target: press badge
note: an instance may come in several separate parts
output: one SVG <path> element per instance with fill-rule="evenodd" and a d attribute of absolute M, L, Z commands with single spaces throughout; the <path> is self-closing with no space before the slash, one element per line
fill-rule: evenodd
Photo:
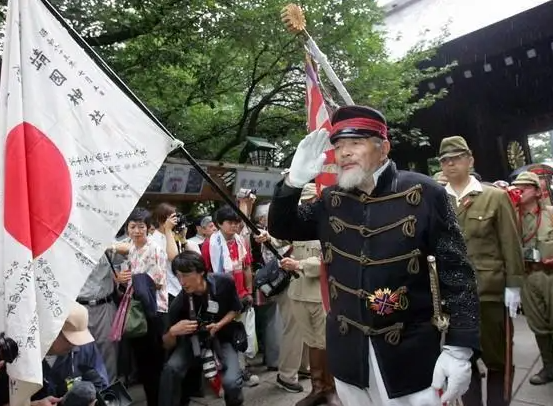
<path fill-rule="evenodd" d="M 210 300 L 208 300 L 207 312 L 213 314 L 217 314 L 219 311 L 219 305 L 217 302 Z"/>

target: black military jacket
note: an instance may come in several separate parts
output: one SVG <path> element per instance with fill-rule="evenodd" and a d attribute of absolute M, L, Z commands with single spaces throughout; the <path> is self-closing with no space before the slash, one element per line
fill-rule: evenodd
<path fill-rule="evenodd" d="M 373 345 L 381 374 L 390 398 L 401 397 L 430 387 L 435 364 L 440 352 L 440 333 L 431 323 L 433 312 L 427 257 L 432 254 L 436 258 L 444 309 L 451 319 L 445 344 L 479 349 L 479 308 L 474 271 L 467 259 L 465 245 L 445 189 L 425 175 L 397 170 L 391 161 L 379 178 L 371 196 L 357 190 L 349 192 L 335 186 L 324 189 L 321 199 L 310 205 L 297 206 L 301 191 L 281 183 L 277 185 L 269 213 L 269 233 L 276 238 L 299 241 L 320 239 L 323 251 L 323 261 L 328 264 L 328 277 L 331 309 L 327 317 L 327 350 L 331 372 L 339 380 L 364 388 L 369 385 L 369 336 Z"/>

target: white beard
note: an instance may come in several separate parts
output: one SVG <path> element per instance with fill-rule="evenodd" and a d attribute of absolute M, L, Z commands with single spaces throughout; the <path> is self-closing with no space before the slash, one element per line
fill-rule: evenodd
<path fill-rule="evenodd" d="M 342 168 L 338 167 L 338 175 L 337 173 L 338 183 L 339 187 L 346 190 L 351 190 L 359 187 L 368 182 L 372 183 L 372 179 L 370 179 L 374 173 L 371 171 L 367 171 L 357 165 L 356 167 L 349 169 L 344 171 Z"/>

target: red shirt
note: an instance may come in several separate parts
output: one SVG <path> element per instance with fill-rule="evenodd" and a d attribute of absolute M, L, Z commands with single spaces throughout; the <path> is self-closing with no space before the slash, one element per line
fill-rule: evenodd
<path fill-rule="evenodd" d="M 252 265 L 252 260 L 251 253 L 248 247 L 246 245 L 246 256 L 241 260 L 242 269 L 233 271 L 232 275 L 234 280 L 237 292 L 240 299 L 248 295 L 252 294 L 247 288 L 245 278 L 244 270 Z M 208 272 L 213 272 L 210 256 L 210 244 L 209 239 L 206 239 L 202 245 L 201 250 L 202 256 Z M 232 262 L 239 261 L 239 252 L 238 245 L 235 239 L 227 241 L 227 244 Z"/>

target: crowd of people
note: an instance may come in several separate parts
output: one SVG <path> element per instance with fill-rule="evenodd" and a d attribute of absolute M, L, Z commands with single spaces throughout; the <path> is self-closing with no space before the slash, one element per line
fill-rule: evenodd
<path fill-rule="evenodd" d="M 44 362 L 45 386 L 35 399 L 49 406 L 80 381 L 91 382 L 99 391 L 123 376 L 143 385 L 148 406 L 186 405 L 192 396 L 202 396 L 207 384 L 230 406 L 244 404 L 243 387 L 259 385 L 259 377 L 251 372 L 250 362 L 261 352 L 265 369 L 276 372 L 276 384 L 287 392 L 303 392 L 301 378 L 311 379 L 311 390 L 296 406 L 332 405 L 435 406 L 462 399 L 465 406 L 484 406 L 482 382 L 486 382 L 487 406 L 507 406 L 511 402 L 514 368 L 512 361 L 513 322 L 522 307 L 539 348 L 544 367 L 529 382 L 534 385 L 553 383 L 553 210 L 543 198 L 542 182 L 535 173 L 523 172 L 512 182 L 484 183 L 474 171 L 474 157 L 463 136 L 444 137 L 438 150 L 442 172 L 433 179 L 421 174 L 399 170 L 388 156 L 390 148 L 385 117 L 373 108 L 351 106 L 338 109 L 332 119 L 332 130 L 315 131 L 300 142 L 289 169 L 270 202 L 258 202 L 248 190 L 236 204 L 256 225 L 258 230 L 250 230 L 231 206 L 222 206 L 211 215 L 200 216 L 194 223 L 196 235 L 187 239 L 185 229 L 175 229 L 179 216 L 175 207 L 163 202 L 151 212 L 139 207 L 132 212 L 119 236 L 87 279 L 71 313 Z M 268 299 L 253 286 L 256 271 L 277 260 L 268 243 L 279 251 L 278 267 L 294 275 L 287 289 Z M 322 171 L 329 138 L 335 150 L 337 185 L 324 188 L 320 195 L 313 181 Z M 126 324 L 116 322 L 125 313 Z"/>
<path fill-rule="evenodd" d="M 256 197 L 248 192 L 247 197 L 237 200 L 240 209 L 257 224 L 262 233 L 254 236 L 231 206 L 222 206 L 211 215 L 198 216 L 189 227 L 195 227 L 195 235 L 190 236 L 186 227 L 177 230 L 178 215 L 176 207 L 162 202 L 151 211 L 138 207 L 133 210 L 117 237 L 88 278 L 76 300 L 75 308 L 86 315 L 86 331 L 92 339 L 85 344 L 94 350 L 94 369 L 98 370 L 102 379 L 99 391 L 122 379 L 127 386 L 138 382 L 143 386 L 148 405 L 187 405 L 191 396 L 204 396 L 206 391 L 213 389 L 206 371 L 206 351 L 210 350 L 221 378 L 221 390 L 215 390 L 217 395 L 223 397 L 227 405 L 241 405 L 243 401 L 242 387 L 259 385 L 259 377 L 250 372 L 250 363 L 261 351 L 263 364 L 268 371 L 278 371 L 276 382 L 284 391 L 298 393 L 305 390 L 298 380 L 313 378 L 314 386 L 302 405 L 319 404 L 335 396 L 334 383 L 324 361 L 324 316 L 318 279 L 320 263 L 320 247 L 317 242 L 296 244 L 272 239 L 266 230 L 269 203 L 265 202 L 255 204 Z M 32 398 L 38 401 L 48 394 L 50 401 L 62 399 L 74 382 L 83 380 L 81 363 L 74 354 L 84 354 L 86 348 L 70 340 L 71 345 L 44 360 L 45 382 L 44 390 Z M 294 258 L 284 258 L 282 268 L 293 270 L 306 270 L 310 280 L 305 284 L 294 281 L 290 290 L 270 300 L 253 288 L 254 271 L 275 258 L 263 243 L 270 239 L 284 253 L 295 250 Z M 148 327 L 140 334 L 115 334 L 117 320 L 130 290 L 132 298 L 138 300 Z M 317 197 L 313 185 L 305 190 L 303 200 L 308 201 Z M 60 371 L 51 368 L 60 357 L 67 361 L 66 368 Z M 236 344 L 237 337 L 245 333 L 246 347 Z M 309 334 L 305 345 L 300 323 Z M 59 339 L 67 338 L 63 329 Z M 309 363 L 310 355 L 314 359 L 311 369 Z M 197 339 L 199 347 L 190 346 Z"/>

